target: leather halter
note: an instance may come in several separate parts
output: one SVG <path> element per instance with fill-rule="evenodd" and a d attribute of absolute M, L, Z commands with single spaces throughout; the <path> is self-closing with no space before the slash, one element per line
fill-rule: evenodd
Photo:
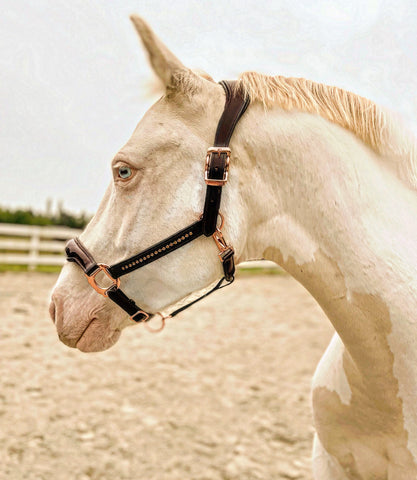
<path fill-rule="evenodd" d="M 215 135 L 214 146 L 208 149 L 205 167 L 205 181 L 207 185 L 205 203 L 203 213 L 199 220 L 172 235 L 129 258 L 111 266 L 96 262 L 91 254 L 78 238 L 70 239 L 65 248 L 68 261 L 73 262 L 80 266 L 86 276 L 89 283 L 98 293 L 110 299 L 127 312 L 131 319 L 137 322 L 147 322 L 155 315 L 161 315 L 163 328 L 165 319 L 176 315 L 216 290 L 231 284 L 234 279 L 235 268 L 233 247 L 226 242 L 221 231 L 224 223 L 224 218 L 219 212 L 221 199 L 222 187 L 227 183 L 231 151 L 228 146 L 232 135 L 237 123 L 246 110 L 249 104 L 249 98 L 243 91 L 235 87 L 236 82 L 222 81 L 220 83 L 226 92 L 226 101 L 223 113 L 219 121 Z M 162 257 L 201 236 L 212 236 L 219 250 L 219 257 L 222 264 L 224 275 L 214 287 L 202 296 L 172 312 L 168 317 L 163 317 L 161 313 L 155 314 L 148 313 L 136 305 L 134 301 L 125 295 L 120 288 L 120 277 L 146 265 Z M 97 284 L 96 277 L 101 271 L 112 284 L 105 287 Z M 219 214 L 221 218 L 221 225 L 217 226 Z"/>

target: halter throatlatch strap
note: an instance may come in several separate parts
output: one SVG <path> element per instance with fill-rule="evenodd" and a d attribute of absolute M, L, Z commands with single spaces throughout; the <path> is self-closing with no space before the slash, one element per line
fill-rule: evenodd
<path fill-rule="evenodd" d="M 226 101 L 224 110 L 218 124 L 213 147 L 209 148 L 207 153 L 205 173 L 205 179 L 207 186 L 203 217 L 203 232 L 205 236 L 210 236 L 215 233 L 220 206 L 222 188 L 227 181 L 231 151 L 228 147 L 230 142 L 231 137 L 239 120 L 246 110 L 249 104 L 249 97 L 241 90 L 237 90 L 235 86 L 237 82 L 227 81 L 220 82 L 226 93 Z"/>
<path fill-rule="evenodd" d="M 162 328 L 154 331 L 160 331 L 163 327 L 166 319 L 176 315 L 215 291 L 232 283 L 234 279 L 235 268 L 233 247 L 226 242 L 222 233 L 224 218 L 219 212 L 222 187 L 227 182 L 229 162 L 231 152 L 228 146 L 235 127 L 237 123 L 249 105 L 249 100 L 242 91 L 238 91 L 235 87 L 234 82 L 220 82 L 226 93 L 226 102 L 224 110 L 219 122 L 215 136 L 214 146 L 208 149 L 205 170 L 205 180 L 207 188 L 204 210 L 202 217 L 197 221 L 172 235 L 129 258 L 111 266 L 96 262 L 91 254 L 78 238 L 70 239 L 65 248 L 68 261 L 76 263 L 83 271 L 90 285 L 100 294 L 110 299 L 126 312 L 134 322 L 146 322 L 156 315 L 160 315 L 162 320 Z M 159 259 L 204 234 L 212 237 L 219 251 L 219 258 L 222 263 L 224 276 L 213 288 L 198 298 L 175 310 L 166 318 L 161 314 L 151 314 L 142 309 L 120 289 L 120 277 Z M 218 219 L 220 215 L 221 222 L 218 227 Z"/>

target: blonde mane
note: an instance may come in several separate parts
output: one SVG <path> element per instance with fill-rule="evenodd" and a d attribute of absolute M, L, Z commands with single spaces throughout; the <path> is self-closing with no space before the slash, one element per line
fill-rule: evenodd
<path fill-rule="evenodd" d="M 238 80 L 237 88 L 243 88 L 247 93 L 252 101 L 261 102 L 266 109 L 277 105 L 286 110 L 296 109 L 307 112 L 316 114 L 351 131 L 393 166 L 399 178 L 412 188 L 417 190 L 417 149 L 416 140 L 402 128 L 398 120 L 371 101 L 363 97 L 337 87 L 329 86 L 301 78 L 289 78 L 281 76 L 268 76 L 254 72 L 246 72 L 241 74 Z"/>

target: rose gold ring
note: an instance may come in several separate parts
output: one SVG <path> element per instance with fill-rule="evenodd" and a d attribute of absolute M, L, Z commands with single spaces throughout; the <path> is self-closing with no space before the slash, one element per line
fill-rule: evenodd
<path fill-rule="evenodd" d="M 158 333 L 162 331 L 164 329 L 165 325 L 165 320 L 171 318 L 171 316 L 170 315 L 166 316 L 164 316 L 159 312 L 158 312 L 154 314 L 160 316 L 161 320 L 161 323 L 159 327 L 158 328 L 154 328 L 150 327 L 149 322 L 144 323 L 145 327 L 149 332 L 154 333 Z"/>

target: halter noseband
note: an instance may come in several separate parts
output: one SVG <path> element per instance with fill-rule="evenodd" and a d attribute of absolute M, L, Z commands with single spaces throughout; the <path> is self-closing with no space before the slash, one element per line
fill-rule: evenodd
<path fill-rule="evenodd" d="M 235 268 L 233 247 L 226 242 L 221 231 L 224 224 L 224 217 L 219 213 L 222 189 L 228 179 L 228 174 L 231 151 L 228 146 L 235 127 L 237 123 L 246 110 L 249 104 L 249 98 L 239 89 L 235 89 L 235 82 L 222 81 L 220 83 L 226 92 L 226 101 L 223 113 L 219 121 L 215 135 L 214 146 L 208 149 L 205 166 L 205 182 L 207 186 L 205 202 L 203 213 L 200 219 L 185 228 L 131 257 L 111 266 L 96 262 L 91 254 L 78 238 L 70 239 L 65 248 L 68 261 L 73 262 L 80 266 L 86 276 L 89 283 L 98 293 L 109 298 L 125 311 L 136 322 L 147 322 L 155 315 L 161 315 L 163 329 L 165 319 L 174 316 L 215 291 L 232 283 L 234 279 Z M 146 265 L 162 257 L 201 236 L 212 236 L 218 248 L 224 275 L 214 287 L 202 296 L 172 312 L 168 317 L 163 317 L 161 313 L 155 314 L 147 313 L 142 309 L 120 289 L 120 277 Z M 97 284 L 96 277 L 101 271 L 111 282 L 110 286 L 103 287 Z M 217 226 L 219 214 L 221 218 L 221 225 Z"/>

